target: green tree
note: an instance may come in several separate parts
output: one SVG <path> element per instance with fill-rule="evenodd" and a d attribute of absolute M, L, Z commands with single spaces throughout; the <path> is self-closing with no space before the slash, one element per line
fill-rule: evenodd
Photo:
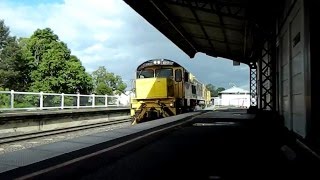
<path fill-rule="evenodd" d="M 30 79 L 30 84 L 29 91 L 37 92 L 37 91 L 61 93 L 74 93 L 79 92 L 83 94 L 86 94 L 91 92 L 93 88 L 92 80 L 90 76 L 82 65 L 80 60 L 76 56 L 72 55 L 66 44 L 59 40 L 58 36 L 49 28 L 36 30 L 30 38 L 25 38 L 20 40 L 23 53 L 23 58 L 28 62 Z"/>
<path fill-rule="evenodd" d="M 10 108 L 10 94 L 0 94 L 0 108 Z M 0 91 L 10 91 L 9 89 L 5 89 L 1 87 L 0 86 Z"/>
<path fill-rule="evenodd" d="M 211 84 L 207 84 L 206 87 L 210 92 L 212 97 L 213 97 L 217 96 L 215 88 L 215 86 Z"/>
<path fill-rule="evenodd" d="M 217 95 L 218 94 L 226 89 L 223 87 L 218 87 L 216 90 Z"/>
<path fill-rule="evenodd" d="M 2 50 L 7 43 L 7 41 L 9 37 L 10 32 L 9 27 L 6 26 L 3 20 L 0 20 L 0 51 Z"/>
<path fill-rule="evenodd" d="M 16 37 L 9 36 L 9 28 L 5 26 L 4 21 L 0 20 L 0 87 L 6 88 L 18 91 L 23 91 L 26 89 L 28 81 L 27 69 L 27 62 L 23 59 L 22 54 L 21 48 L 18 43 Z"/>
<path fill-rule="evenodd" d="M 118 75 L 113 74 L 115 73 L 108 72 L 104 66 L 100 66 L 97 70 L 92 73 L 92 75 L 94 86 L 94 93 L 97 94 L 105 94 L 110 95 L 119 94 L 123 93 L 127 86 L 122 80 L 122 78 Z"/>
<path fill-rule="evenodd" d="M 220 92 L 225 90 L 225 88 L 224 87 L 220 87 L 216 88 L 214 85 L 210 84 L 209 84 L 205 86 L 207 87 L 206 88 L 211 92 L 211 96 L 214 97 L 218 96 Z"/>

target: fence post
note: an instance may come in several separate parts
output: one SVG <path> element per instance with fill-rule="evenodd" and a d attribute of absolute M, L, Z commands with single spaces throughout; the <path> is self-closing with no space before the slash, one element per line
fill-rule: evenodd
<path fill-rule="evenodd" d="M 13 109 L 14 109 L 14 90 L 11 90 L 10 95 L 11 95 L 10 98 L 10 108 Z"/>
<path fill-rule="evenodd" d="M 117 105 L 119 108 L 120 104 L 120 97 L 121 96 L 117 97 Z"/>
<path fill-rule="evenodd" d="M 77 93 L 77 109 L 81 108 L 80 107 L 80 93 Z"/>
<path fill-rule="evenodd" d="M 61 96 L 61 109 L 64 109 L 64 93 L 62 93 Z"/>
<path fill-rule="evenodd" d="M 92 107 L 95 107 L 95 94 L 92 94 Z"/>
<path fill-rule="evenodd" d="M 108 95 L 105 95 L 105 107 L 108 107 L 108 101 L 107 98 L 108 100 Z"/>
<path fill-rule="evenodd" d="M 41 90 L 40 95 L 40 110 L 44 109 L 43 108 L 43 92 Z"/>

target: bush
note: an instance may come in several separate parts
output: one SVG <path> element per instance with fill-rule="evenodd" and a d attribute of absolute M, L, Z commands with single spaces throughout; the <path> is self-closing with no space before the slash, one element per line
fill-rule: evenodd
<path fill-rule="evenodd" d="M 10 108 L 10 99 L 11 95 L 9 94 L 2 94 L 1 92 L 0 97 L 0 108 Z M 0 87 L 0 91 L 10 91 L 9 89 L 5 89 Z"/>

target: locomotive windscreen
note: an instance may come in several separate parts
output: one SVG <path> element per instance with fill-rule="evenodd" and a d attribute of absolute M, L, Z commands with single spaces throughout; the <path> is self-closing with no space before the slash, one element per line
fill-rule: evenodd
<path fill-rule="evenodd" d="M 143 69 L 145 70 L 138 71 L 137 74 L 137 78 L 150 78 L 154 77 L 154 71 L 151 69 Z"/>
<path fill-rule="evenodd" d="M 165 77 L 165 78 L 169 77 L 173 77 L 173 72 L 171 68 L 165 68 L 161 69 L 156 69 L 156 74 L 155 72 L 156 76 L 157 77 Z"/>

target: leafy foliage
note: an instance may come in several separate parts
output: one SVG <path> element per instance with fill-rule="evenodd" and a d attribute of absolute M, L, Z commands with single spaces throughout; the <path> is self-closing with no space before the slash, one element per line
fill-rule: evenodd
<path fill-rule="evenodd" d="M 23 48 L 22 46 L 24 58 L 28 60 L 28 65 L 31 70 L 30 75 L 31 82 L 30 84 L 29 91 L 36 92 L 42 91 L 44 92 L 67 93 L 74 93 L 78 92 L 86 94 L 91 91 L 93 87 L 91 78 L 89 74 L 85 70 L 80 61 L 76 56 L 72 55 L 70 51 L 65 43 L 59 40 L 58 36 L 54 34 L 52 30 L 48 28 L 44 29 L 40 29 L 36 30 L 30 38 L 26 38 L 22 40 Z"/>
<path fill-rule="evenodd" d="M 122 80 L 122 78 L 118 75 L 113 74 L 115 73 L 108 72 L 104 66 L 100 66 L 97 70 L 92 73 L 93 82 L 94 86 L 94 90 L 95 94 L 105 94 L 110 95 L 119 94 L 123 93 L 127 86 Z"/>
<path fill-rule="evenodd" d="M 225 90 L 226 89 L 222 87 L 218 87 L 216 90 L 216 87 L 214 85 L 210 84 L 206 85 L 206 88 L 211 92 L 211 96 L 214 97 L 218 96 L 221 91 Z"/>
<path fill-rule="evenodd" d="M 18 38 L 10 36 L 10 32 L 9 27 L 5 26 L 4 21 L 0 19 L 0 89 L 13 90 L 17 91 L 46 92 L 72 94 L 78 93 L 85 94 L 95 93 L 98 94 L 107 94 L 109 95 L 120 94 L 126 89 L 126 85 L 119 76 L 107 71 L 105 67 L 100 67 L 90 75 L 82 65 L 80 60 L 74 55 L 72 55 L 70 49 L 68 49 L 67 44 L 60 40 L 58 36 L 49 28 L 42 29 L 38 29 L 28 38 Z M 30 106 L 38 106 L 39 100 L 31 96 L 15 96 L 15 106 L 23 107 L 25 102 Z M 61 103 L 60 97 L 44 96 L 44 106 L 55 105 Z M 10 106 L 9 96 L 3 96 L 0 101 L 4 102 L 0 106 Z M 65 97 L 65 105 L 73 105 L 76 103 L 73 98 Z"/>
<path fill-rule="evenodd" d="M 5 26 L 4 21 L 2 20 L 0 20 L 0 50 L 2 50 L 5 46 L 7 44 L 7 40 L 9 37 L 9 32 L 10 34 L 9 27 Z"/>
<path fill-rule="evenodd" d="M 0 108 L 10 108 L 10 94 L 0 94 Z M 10 89 L 5 89 L 0 87 L 0 91 L 7 91 Z"/>
<path fill-rule="evenodd" d="M 0 20 L 0 87 L 19 90 L 25 90 L 27 85 L 28 79 L 26 73 L 25 74 L 27 67 L 26 63 L 22 57 L 22 53 L 17 40 L 16 37 L 13 37 L 9 36 L 9 28 L 5 26 L 3 21 Z"/>
<path fill-rule="evenodd" d="M 226 89 L 224 87 L 220 87 L 216 89 L 217 94 L 218 94 Z"/>
<path fill-rule="evenodd" d="M 211 94 L 211 96 L 215 96 L 215 92 L 216 94 L 215 90 L 215 86 L 211 84 L 207 84 L 206 87 L 210 92 Z"/>

